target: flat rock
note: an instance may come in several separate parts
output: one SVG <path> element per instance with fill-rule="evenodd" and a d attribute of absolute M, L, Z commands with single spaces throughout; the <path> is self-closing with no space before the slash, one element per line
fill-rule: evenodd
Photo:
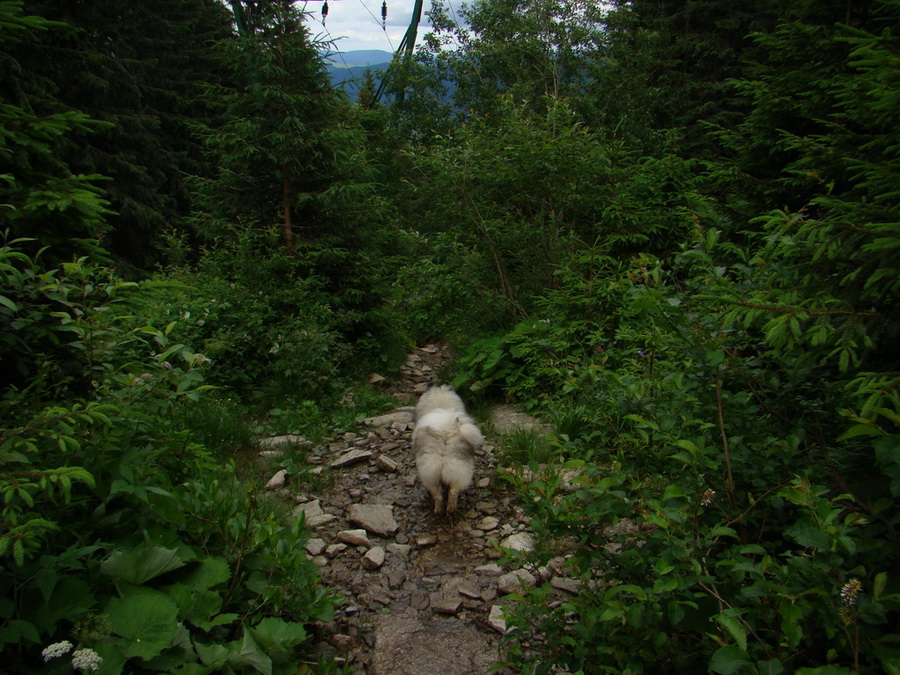
<path fill-rule="evenodd" d="M 321 555 L 325 551 L 327 544 L 322 538 L 313 538 L 308 541 L 304 548 L 310 556 L 316 556 Z"/>
<path fill-rule="evenodd" d="M 346 467 L 366 461 L 372 457 L 373 453 L 367 450 L 363 450 L 359 448 L 354 448 L 343 454 L 330 463 L 330 466 L 334 468 Z"/>
<path fill-rule="evenodd" d="M 335 520 L 337 517 L 331 514 L 325 513 L 321 507 L 320 499 L 298 505 L 292 512 L 292 516 L 298 517 L 302 514 L 305 515 L 306 524 L 310 527 L 317 527 Z"/>
<path fill-rule="evenodd" d="M 375 570 L 381 567 L 385 561 L 385 550 L 381 547 L 373 547 L 362 558 L 361 563 L 364 568 L 368 570 Z"/>
<path fill-rule="evenodd" d="M 500 576 L 497 581 L 497 588 L 501 593 L 506 594 L 521 592 L 524 586 L 529 587 L 534 585 L 536 581 L 535 577 L 528 571 L 524 569 L 520 569 Z"/>
<path fill-rule="evenodd" d="M 491 516 L 487 516 L 480 521 L 478 525 L 478 529 L 485 531 L 490 531 L 497 528 L 500 522 L 498 518 Z"/>
<path fill-rule="evenodd" d="M 452 598 L 448 598 L 439 593 L 431 594 L 430 602 L 431 608 L 435 613 L 450 615 L 454 615 L 458 612 L 462 602 L 459 597 Z"/>
<path fill-rule="evenodd" d="M 437 543 L 437 539 L 435 535 L 429 534 L 417 536 L 416 541 L 416 545 L 422 547 L 432 546 Z"/>
<path fill-rule="evenodd" d="M 259 440 L 258 444 L 261 449 L 265 451 L 278 450 L 283 450 L 290 447 L 312 448 L 313 444 L 303 436 L 293 435 L 285 435 L 266 438 Z"/>
<path fill-rule="evenodd" d="M 502 547 L 513 551 L 526 552 L 533 550 L 534 546 L 534 542 L 533 538 L 530 534 L 522 532 L 511 535 L 504 540 L 500 545 Z"/>
<path fill-rule="evenodd" d="M 395 472 L 398 470 L 399 466 L 398 462 L 387 456 L 381 453 L 376 459 L 376 465 L 384 471 L 391 472 Z"/>
<path fill-rule="evenodd" d="M 365 504 L 354 504 L 349 507 L 348 518 L 351 522 L 363 528 L 367 531 L 382 536 L 390 536 L 397 532 L 399 527 L 393 515 L 393 508 L 387 505 Z"/>
<path fill-rule="evenodd" d="M 278 449 L 274 450 L 264 450 L 259 453 L 259 456 L 264 458 L 271 459 L 275 459 L 283 457 L 285 453 L 283 449 Z"/>
<path fill-rule="evenodd" d="M 411 424 L 414 419 L 414 408 L 410 407 L 397 409 L 393 412 L 363 420 L 364 424 L 375 427 L 389 427 L 395 423 L 404 424 Z"/>
<path fill-rule="evenodd" d="M 478 566 L 474 569 L 476 573 L 484 574 L 490 576 L 499 576 L 503 574 L 503 568 L 497 564 L 492 563 Z"/>
<path fill-rule="evenodd" d="M 347 544 L 355 546 L 371 546 L 365 529 L 355 529 L 353 530 L 346 530 L 338 532 L 337 537 L 338 541 Z"/>

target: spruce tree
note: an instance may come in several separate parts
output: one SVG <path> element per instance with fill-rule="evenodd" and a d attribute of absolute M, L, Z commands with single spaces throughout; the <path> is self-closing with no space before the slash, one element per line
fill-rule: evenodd
<path fill-rule="evenodd" d="M 218 63 L 213 60 L 208 43 L 228 36 L 228 13 L 216 0 L 147 0 L 143 2 L 28 0 L 26 10 L 68 26 L 45 34 L 39 42 L 18 50 L 15 56 L 31 80 L 42 84 L 20 92 L 38 116 L 75 108 L 106 124 L 89 136 L 75 135 L 62 157 L 75 171 L 101 174 L 111 178 L 105 186 L 115 214 L 109 221 L 108 245 L 123 262 L 143 268 L 157 260 L 156 244 L 159 233 L 190 211 L 190 199 L 183 181 L 183 174 L 202 172 L 199 145 L 189 132 L 189 121 L 209 118 L 212 112 L 198 96 L 203 84 L 220 78 Z"/>

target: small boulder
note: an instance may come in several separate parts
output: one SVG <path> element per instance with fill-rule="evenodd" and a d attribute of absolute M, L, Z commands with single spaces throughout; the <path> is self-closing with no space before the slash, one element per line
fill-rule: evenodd
<path fill-rule="evenodd" d="M 387 456 L 381 453 L 376 459 L 376 465 L 384 471 L 389 472 L 396 472 L 399 466 L 398 462 Z"/>
<path fill-rule="evenodd" d="M 451 598 L 445 597 L 438 593 L 436 593 L 431 595 L 431 601 L 430 599 L 431 608 L 434 612 L 447 615 L 454 615 L 458 612 L 462 602 L 459 597 Z"/>
<path fill-rule="evenodd" d="M 302 513 L 305 517 L 306 523 L 308 527 L 317 527 L 333 521 L 337 518 L 335 515 L 325 513 L 321 507 L 320 499 L 298 505 L 292 512 L 292 516 L 299 517 Z"/>
<path fill-rule="evenodd" d="M 347 544 L 355 546 L 371 546 L 365 529 L 355 529 L 353 530 L 346 530 L 338 532 L 337 537 L 338 541 Z"/>
<path fill-rule="evenodd" d="M 361 561 L 363 568 L 370 570 L 375 570 L 380 568 L 385 562 L 385 550 L 380 547 L 373 547 L 364 555 Z"/>
<path fill-rule="evenodd" d="M 521 532 L 509 536 L 501 543 L 501 547 L 514 551 L 523 552 L 528 552 L 534 549 L 534 544 L 533 537 L 527 533 Z"/>
<path fill-rule="evenodd" d="M 534 585 L 536 581 L 535 577 L 528 571 L 524 569 L 520 569 L 500 576 L 497 581 L 497 588 L 503 594 L 509 594 L 523 591 L 523 586 L 530 587 Z"/>
<path fill-rule="evenodd" d="M 281 469 L 269 480 L 265 486 L 267 490 L 271 490 L 280 489 L 284 487 L 286 483 L 287 471 L 286 469 Z"/>
<path fill-rule="evenodd" d="M 399 527 L 393 515 L 393 508 L 387 505 L 365 504 L 354 504 L 349 507 L 348 518 L 351 522 L 363 528 L 367 531 L 382 536 L 390 536 L 396 533 Z"/>
<path fill-rule="evenodd" d="M 308 541 L 304 548 L 310 556 L 316 556 L 321 555 L 326 548 L 326 542 L 320 538 L 313 538 Z"/>
<path fill-rule="evenodd" d="M 501 634 L 505 635 L 508 631 L 504 615 L 503 607 L 499 605 L 493 605 L 490 610 L 487 622 L 489 626 Z"/>

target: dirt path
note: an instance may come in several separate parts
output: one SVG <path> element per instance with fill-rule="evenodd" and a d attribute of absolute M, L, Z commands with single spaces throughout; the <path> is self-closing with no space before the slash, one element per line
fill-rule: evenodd
<path fill-rule="evenodd" d="M 522 513 L 507 482 L 496 479 L 491 429 L 485 429 L 488 441 L 476 462 L 475 485 L 463 494 L 458 513 L 452 517 L 432 515 L 429 495 L 417 480 L 411 445 L 414 412 L 408 405 L 381 417 L 373 418 L 324 447 L 312 449 L 311 459 L 335 477 L 332 485 L 321 493 L 304 497 L 294 513 L 304 512 L 315 534 L 306 549 L 321 569 L 322 580 L 343 597 L 333 622 L 318 627 L 318 645 L 324 655 L 349 665 L 351 672 L 378 675 L 484 675 L 502 658 L 501 645 L 503 595 L 519 588 L 518 570 L 498 566 L 502 546 L 519 550 L 530 545 Z M 450 353 L 446 345 L 434 344 L 417 349 L 408 357 L 401 380 L 391 385 L 392 392 L 409 405 L 433 382 Z"/>

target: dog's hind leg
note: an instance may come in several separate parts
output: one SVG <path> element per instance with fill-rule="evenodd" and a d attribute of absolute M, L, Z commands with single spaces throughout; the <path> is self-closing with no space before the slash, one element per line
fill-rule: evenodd
<path fill-rule="evenodd" d="M 443 486 L 439 483 L 436 489 L 430 487 L 428 488 L 434 500 L 434 514 L 440 515 L 444 510 L 444 501 Z M 455 496 L 454 498 L 453 505 L 455 510 Z M 448 511 L 449 513 L 449 506 Z"/>
<path fill-rule="evenodd" d="M 455 512 L 457 508 L 458 497 L 460 493 L 459 488 L 454 486 L 450 486 L 448 492 L 447 514 L 450 514 Z"/>

